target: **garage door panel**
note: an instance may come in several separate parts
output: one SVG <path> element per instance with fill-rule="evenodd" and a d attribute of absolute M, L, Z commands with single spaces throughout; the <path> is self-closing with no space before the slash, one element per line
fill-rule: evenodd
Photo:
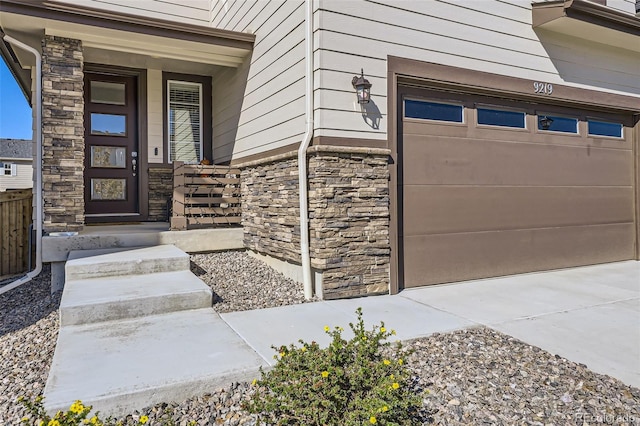
<path fill-rule="evenodd" d="M 403 124 L 403 132 L 405 136 L 428 136 L 476 139 L 499 140 L 515 143 L 530 143 L 531 133 L 527 130 L 521 130 L 479 127 L 463 124 L 447 124 L 424 122 L 412 122 L 405 120 Z M 579 144 L 581 139 L 578 137 L 561 135 L 567 144 Z"/>
<path fill-rule="evenodd" d="M 403 123 L 403 133 L 406 135 L 423 135 L 427 134 L 435 136 L 465 138 L 470 136 L 468 126 L 465 124 L 451 124 L 435 123 L 422 120 L 418 121 L 411 121 L 406 119 Z"/>
<path fill-rule="evenodd" d="M 633 222 L 633 189 L 629 187 L 524 187 L 407 185 L 404 189 L 404 195 L 410 202 L 410 207 L 403 210 L 403 235 L 410 236 L 429 234 L 521 229 Z"/>
<path fill-rule="evenodd" d="M 552 145 L 513 143 L 427 136 L 405 135 L 403 143 L 403 184 L 499 185 L 548 186 L 626 186 L 632 181 L 633 171 L 633 159 L 629 151 L 590 147 L 573 147 Z"/>
<path fill-rule="evenodd" d="M 633 259 L 634 253 L 634 224 L 612 224 L 608 225 L 519 230 L 472 233 L 448 234 L 404 237 L 404 287 L 409 287 L 512 274 Z"/>

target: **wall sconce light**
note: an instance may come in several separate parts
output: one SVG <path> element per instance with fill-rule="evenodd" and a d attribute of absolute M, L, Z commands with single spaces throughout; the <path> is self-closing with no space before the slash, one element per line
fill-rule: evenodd
<path fill-rule="evenodd" d="M 370 99 L 370 89 L 372 85 L 368 80 L 364 78 L 363 68 L 361 70 L 361 76 L 354 76 L 352 80 L 352 85 L 356 90 L 358 102 L 360 104 L 365 104 L 369 103 Z"/>
<path fill-rule="evenodd" d="M 545 116 L 541 116 L 543 117 L 539 117 L 539 124 L 541 129 L 544 130 L 549 130 L 554 120 L 552 118 Z"/>

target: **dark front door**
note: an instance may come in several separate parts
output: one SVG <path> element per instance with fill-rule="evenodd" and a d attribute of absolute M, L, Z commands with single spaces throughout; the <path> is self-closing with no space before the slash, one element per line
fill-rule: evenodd
<path fill-rule="evenodd" d="M 132 76 L 120 76 L 92 73 L 85 73 L 85 170 L 84 174 L 85 186 L 85 213 L 87 222 L 139 220 L 138 183 L 138 171 L 139 167 L 136 92 L 137 78 Z"/>

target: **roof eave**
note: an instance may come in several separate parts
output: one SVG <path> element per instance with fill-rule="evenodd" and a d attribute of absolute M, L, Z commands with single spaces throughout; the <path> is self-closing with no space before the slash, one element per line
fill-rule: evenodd
<path fill-rule="evenodd" d="M 105 10 L 72 4 L 46 0 L 1 0 L 0 5 L 0 11 L 66 22 L 86 24 L 111 29 L 134 32 L 212 44 L 237 48 L 249 51 L 253 49 L 255 38 L 254 34 L 245 33 L 203 26 L 189 24 Z"/>
<path fill-rule="evenodd" d="M 555 20 L 566 17 L 571 18 L 610 29 L 623 32 L 635 36 L 640 37 L 640 19 L 636 16 L 597 3 L 592 1 L 580 0 L 553 0 L 555 1 L 537 2 L 532 3 L 532 8 L 533 28 L 542 27 L 546 24 Z"/>
<path fill-rule="evenodd" d="M 5 34 L 1 27 L 0 29 L 0 55 L 10 71 L 13 77 L 18 84 L 26 99 L 30 106 L 32 105 L 31 86 L 31 75 L 29 71 L 23 69 L 10 44 L 2 39 Z"/>

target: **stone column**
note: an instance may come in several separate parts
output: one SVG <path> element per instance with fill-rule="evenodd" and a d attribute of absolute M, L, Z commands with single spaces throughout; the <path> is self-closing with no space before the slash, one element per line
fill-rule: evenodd
<path fill-rule="evenodd" d="M 61 37 L 45 36 L 42 45 L 42 90 L 43 162 L 42 166 L 44 207 L 44 232 L 65 231 L 80 231 L 84 224 L 84 134 L 83 53 L 81 41 Z"/>
<path fill-rule="evenodd" d="M 389 222 L 390 218 L 389 181 L 388 159 L 390 152 L 385 149 L 319 146 L 309 148 L 310 155 L 308 168 L 311 266 L 323 271 L 323 291 L 325 299 L 332 299 L 385 293 L 389 292 L 390 256 Z"/>
<path fill-rule="evenodd" d="M 173 168 L 168 168 L 154 167 L 151 164 L 148 171 L 149 175 L 148 188 L 149 186 L 148 211 L 148 220 L 161 222 L 170 220 L 168 208 L 168 204 L 173 194 Z"/>

